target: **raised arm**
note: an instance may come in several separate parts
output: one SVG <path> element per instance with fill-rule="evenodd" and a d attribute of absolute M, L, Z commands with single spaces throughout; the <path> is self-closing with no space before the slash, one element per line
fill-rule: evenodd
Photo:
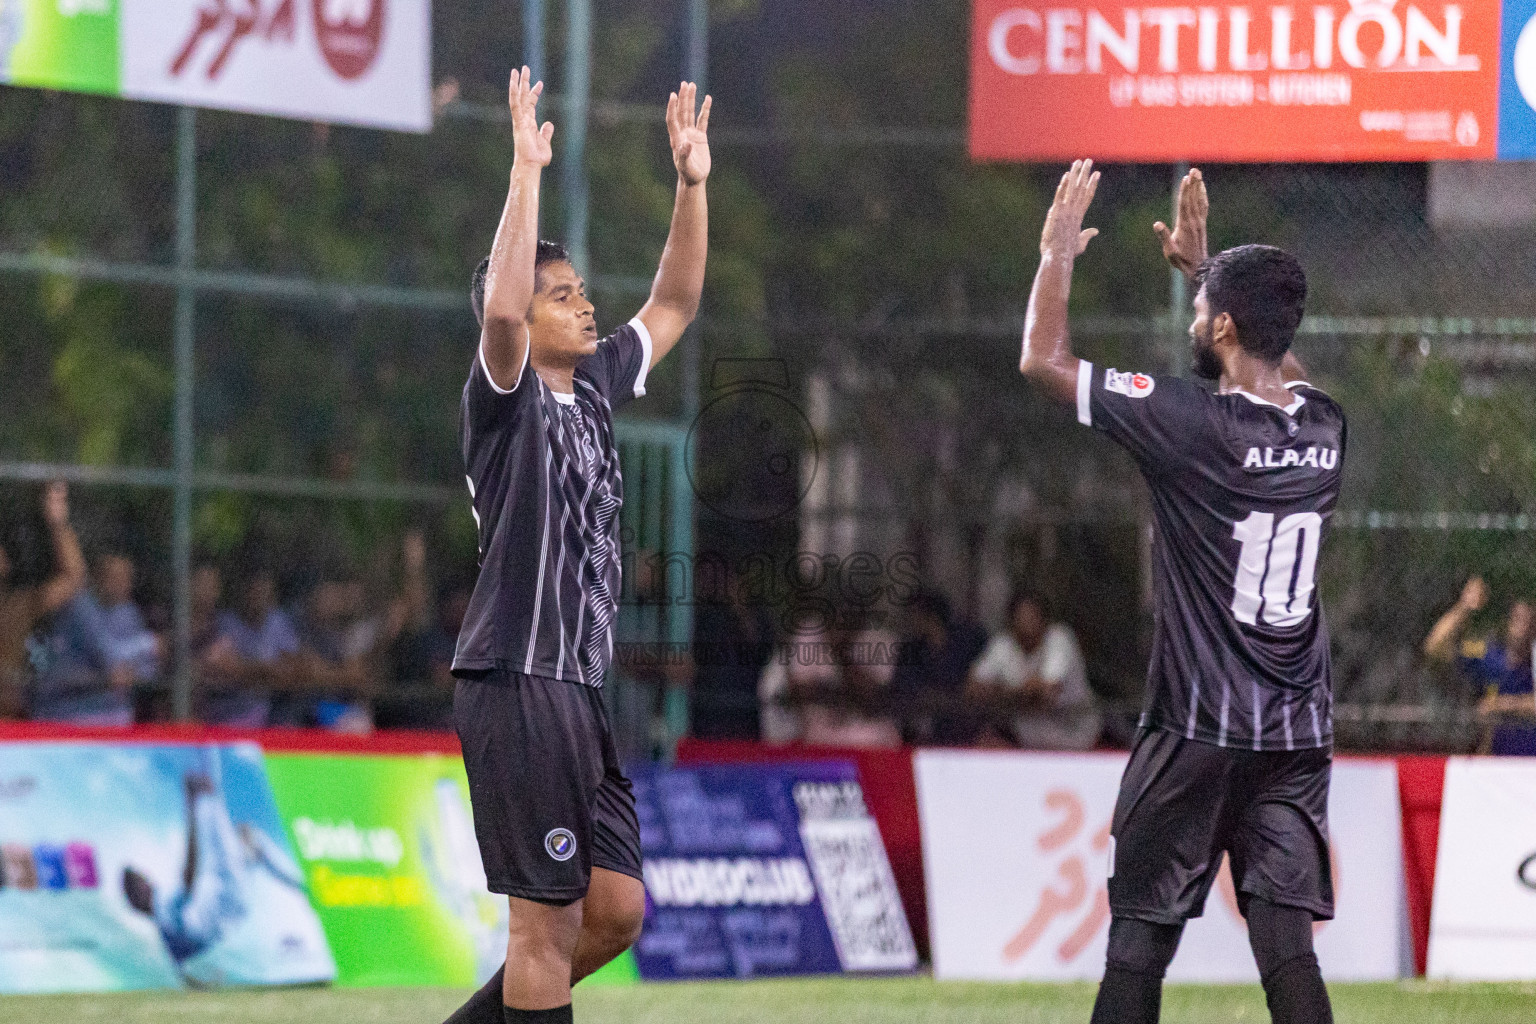
<path fill-rule="evenodd" d="M 1197 167 L 1189 171 L 1180 184 L 1174 227 L 1171 232 L 1163 221 L 1154 222 L 1153 228 L 1161 243 L 1165 259 L 1190 281 L 1194 281 L 1200 266 L 1208 255 L 1207 225 L 1209 213 L 1209 200 L 1202 173 Z"/>
<path fill-rule="evenodd" d="M 697 315 L 704 283 L 708 237 L 706 182 L 712 166 L 707 133 L 712 99 L 706 96 L 696 114 L 696 84 L 683 82 L 678 92 L 670 96 L 667 109 L 667 127 L 678 178 L 674 211 L 669 236 L 649 299 L 638 315 L 652 338 L 652 367 L 671 350 Z"/>
<path fill-rule="evenodd" d="M 527 358 L 529 338 L 526 322 L 535 290 L 535 262 L 539 232 L 539 192 L 542 169 L 551 163 L 553 124 L 538 126 L 536 107 L 544 83 L 530 84 L 530 72 L 526 66 L 512 75 L 508 93 L 514 132 L 514 159 L 508 196 L 495 237 L 486 274 L 481 349 L 486 369 L 497 389 L 508 390 L 516 386 Z"/>
<path fill-rule="evenodd" d="M 54 575 L 41 586 L 39 612 L 44 615 L 52 614 L 71 600 L 85 586 L 87 571 L 85 559 L 77 537 L 70 524 L 67 486 L 60 480 L 47 485 L 43 498 L 43 512 L 51 537 L 56 567 Z"/>
<path fill-rule="evenodd" d="M 1455 643 L 1462 633 L 1468 620 L 1487 603 L 1487 589 L 1481 577 L 1473 577 L 1467 582 L 1457 603 L 1438 620 L 1424 643 L 1424 651 L 1427 657 L 1433 661 L 1446 662 L 1452 661 L 1456 653 Z"/>
<path fill-rule="evenodd" d="M 1071 353 L 1068 325 L 1068 302 L 1074 262 L 1098 231 L 1081 227 L 1097 188 L 1100 175 L 1092 169 L 1091 159 L 1075 162 L 1060 182 L 1042 234 L 1041 259 L 1029 301 L 1019 371 L 1045 389 L 1050 398 L 1063 402 L 1075 401 L 1079 360 Z"/>

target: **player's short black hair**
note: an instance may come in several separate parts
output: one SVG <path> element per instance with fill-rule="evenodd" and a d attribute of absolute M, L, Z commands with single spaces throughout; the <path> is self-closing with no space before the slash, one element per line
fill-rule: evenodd
<path fill-rule="evenodd" d="M 477 266 L 472 277 L 471 298 L 472 306 L 478 323 L 483 326 L 485 284 L 489 266 L 489 256 Z M 535 274 L 542 267 L 548 264 L 558 262 L 571 263 L 571 257 L 566 247 L 560 243 L 544 240 L 537 242 L 535 262 Z"/>
<path fill-rule="evenodd" d="M 1030 604 L 1038 609 L 1043 619 L 1049 620 L 1051 614 L 1048 602 L 1042 594 L 1032 588 L 1025 586 L 1015 588 L 1010 594 L 1007 606 L 1007 620 L 1011 622 L 1019 607 L 1025 604 Z"/>
<path fill-rule="evenodd" d="M 1306 275 L 1299 261 L 1284 250 L 1272 246 L 1251 244 L 1229 249 L 1203 261 L 1197 273 L 1197 283 L 1204 286 L 1211 316 L 1227 313 L 1236 325 L 1239 343 L 1245 351 L 1271 364 L 1278 364 L 1289 349 L 1302 319 L 1307 291 Z"/>

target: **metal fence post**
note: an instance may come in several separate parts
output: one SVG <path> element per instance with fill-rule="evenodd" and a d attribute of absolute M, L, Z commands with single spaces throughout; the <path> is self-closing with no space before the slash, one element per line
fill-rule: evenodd
<path fill-rule="evenodd" d="M 686 78 L 696 84 L 701 97 L 708 94 L 708 11 L 707 0 L 689 0 L 688 38 L 684 72 Z M 690 426 L 696 421 L 700 410 L 701 342 L 699 328 L 695 324 L 687 332 L 682 341 L 682 385 L 681 408 L 684 424 Z"/>
<path fill-rule="evenodd" d="M 522 8 L 523 22 L 524 63 L 530 70 L 532 82 L 544 81 L 546 59 L 545 54 L 544 0 L 523 0 Z"/>
<path fill-rule="evenodd" d="M 566 141 L 561 177 L 562 195 L 566 216 L 566 242 L 575 270 L 584 276 L 590 273 L 588 257 L 589 188 L 585 155 L 590 96 L 592 33 L 592 0 L 568 0 L 567 26 L 566 106 L 563 112 L 566 121 L 558 126 Z"/>
<path fill-rule="evenodd" d="M 196 255 L 196 111 L 183 105 L 178 111 L 176 153 L 176 299 L 174 332 L 175 397 L 174 402 L 174 503 L 172 538 L 174 606 L 173 655 L 174 672 L 173 705 L 175 718 L 183 722 L 191 718 L 192 671 L 191 658 L 191 593 L 192 505 L 194 478 L 194 409 L 196 289 L 194 279 Z"/>

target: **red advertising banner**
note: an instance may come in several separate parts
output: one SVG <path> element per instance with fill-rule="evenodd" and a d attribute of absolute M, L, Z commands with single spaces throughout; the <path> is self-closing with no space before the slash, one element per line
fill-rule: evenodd
<path fill-rule="evenodd" d="M 1155 162 L 1180 160 L 1287 161 L 1494 159 L 1497 151 L 1500 53 L 1500 0 L 1346 0 L 1310 3 L 1252 2 L 1218 6 L 1149 6 L 1130 0 L 974 0 L 970 140 L 972 158 L 984 161 L 1066 160 L 1078 157 Z"/>

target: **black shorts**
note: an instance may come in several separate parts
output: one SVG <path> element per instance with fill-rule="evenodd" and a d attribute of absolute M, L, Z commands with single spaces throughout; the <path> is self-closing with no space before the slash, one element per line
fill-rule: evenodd
<path fill-rule="evenodd" d="M 563 905 L 585 897 L 594 866 L 642 879 L 639 831 L 632 786 L 620 768 L 600 690 L 582 685 L 507 671 L 496 671 L 457 681 L 453 714 L 463 750 L 477 839 L 490 891 L 543 903 Z"/>
<path fill-rule="evenodd" d="M 1240 911 L 1245 914 L 1250 897 L 1309 911 L 1317 921 L 1333 919 L 1334 897 L 1329 855 L 1327 812 L 1332 752 L 1327 748 L 1268 753 L 1215 746 L 1156 729 L 1139 733 L 1121 787 L 1112 825 L 1113 847 L 1109 895 L 1113 915 L 1163 924 L 1179 924 L 1201 914 L 1224 855 L 1228 853 Z"/>

